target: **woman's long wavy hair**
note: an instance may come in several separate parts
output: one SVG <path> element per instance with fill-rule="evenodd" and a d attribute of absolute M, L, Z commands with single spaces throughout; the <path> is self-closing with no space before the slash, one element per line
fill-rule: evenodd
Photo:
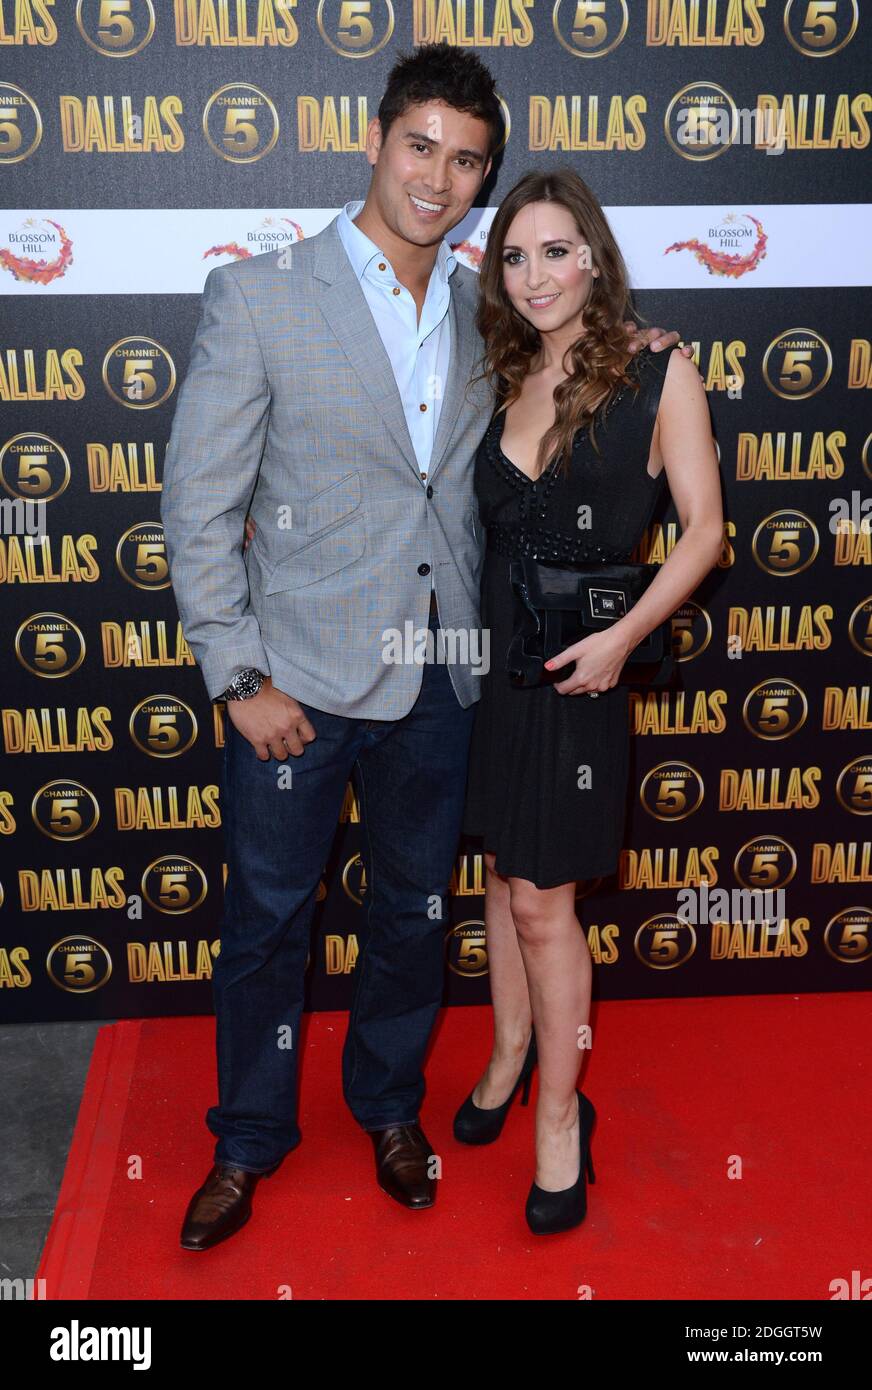
<path fill-rule="evenodd" d="M 537 328 L 514 308 L 503 284 L 503 250 L 509 228 L 517 213 L 529 203 L 555 202 L 565 207 L 575 219 L 580 244 L 590 246 L 590 266 L 600 271 L 592 280 L 589 296 L 583 308 L 584 332 L 574 341 L 565 358 L 570 374 L 554 388 L 555 421 L 541 439 L 535 462 L 537 476 L 558 456 L 555 471 L 568 470 L 575 433 L 585 425 L 593 446 L 599 452 L 595 436 L 596 419 L 616 391 L 625 384 L 637 391 L 641 383 L 624 369 L 635 356 L 627 351 L 624 320 L 643 317 L 631 310 L 627 268 L 599 201 L 585 182 L 568 167 L 553 171 L 526 174 L 503 199 L 493 219 L 479 275 L 479 304 L 476 321 L 484 343 L 483 369 L 469 384 L 487 377 L 500 401 L 499 410 L 505 410 L 521 395 L 521 385 L 542 342 Z"/>

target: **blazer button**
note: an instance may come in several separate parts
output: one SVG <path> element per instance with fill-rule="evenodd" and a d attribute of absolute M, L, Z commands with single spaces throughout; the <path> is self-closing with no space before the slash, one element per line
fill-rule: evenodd
<path fill-rule="evenodd" d="M 432 485 L 429 485 L 426 490 L 426 496 L 428 499 L 433 497 L 433 490 Z"/>
<path fill-rule="evenodd" d="M 418 566 L 418 573 L 423 576 L 430 573 L 430 565 L 426 563 L 423 563 Z"/>

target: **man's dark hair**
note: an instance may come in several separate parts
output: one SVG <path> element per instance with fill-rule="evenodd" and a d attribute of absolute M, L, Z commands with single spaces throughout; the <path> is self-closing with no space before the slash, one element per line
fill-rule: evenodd
<path fill-rule="evenodd" d="M 420 45 L 409 54 L 402 54 L 390 72 L 378 110 L 382 138 L 386 140 L 391 124 L 410 107 L 437 100 L 487 123 L 490 133 L 486 159 L 494 154 L 504 138 L 504 124 L 501 106 L 495 90 L 495 79 L 487 67 L 472 51 L 441 42 Z"/>

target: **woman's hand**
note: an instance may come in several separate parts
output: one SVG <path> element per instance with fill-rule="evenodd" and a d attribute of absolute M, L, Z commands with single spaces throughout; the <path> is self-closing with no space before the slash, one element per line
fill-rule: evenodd
<path fill-rule="evenodd" d="M 656 327 L 640 331 L 634 321 L 624 321 L 624 326 L 629 340 L 627 345 L 629 352 L 636 353 L 649 344 L 654 352 L 661 351 L 678 343 L 681 335 L 676 331 L 668 331 Z M 693 357 L 693 349 L 691 345 L 685 343 L 680 350 L 683 355 L 689 358 Z"/>
<path fill-rule="evenodd" d="M 617 684 L 623 667 L 632 649 L 617 623 L 608 629 L 590 635 L 562 651 L 545 663 L 545 668 L 550 671 L 557 670 L 575 660 L 575 673 L 552 687 L 561 694 L 586 694 L 593 691 L 605 691 Z"/>
<path fill-rule="evenodd" d="M 256 530 L 256 523 L 249 513 L 246 517 L 244 530 L 245 532 L 245 538 L 243 542 L 243 552 L 247 549 L 250 542 L 253 538 Z"/>

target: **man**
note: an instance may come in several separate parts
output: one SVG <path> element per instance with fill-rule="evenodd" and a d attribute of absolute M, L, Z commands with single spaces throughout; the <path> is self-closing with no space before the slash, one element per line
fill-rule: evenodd
<path fill-rule="evenodd" d="M 324 231 L 290 248 L 212 269 L 166 456 L 161 514 L 180 620 L 212 698 L 227 700 L 221 802 L 228 868 L 220 954 L 213 970 L 220 1102 L 206 1113 L 216 1141 L 213 1168 L 188 1205 L 180 1243 L 201 1251 L 234 1233 L 250 1217 L 253 1189 L 301 1140 L 296 1118 L 297 1054 L 308 940 L 315 899 L 349 776 L 355 779 L 365 839 L 366 919 L 342 1064 L 344 1096 L 356 1120 L 372 1136 L 378 1185 L 408 1208 L 430 1207 L 436 1197 L 431 1148 L 419 1125 L 423 1056 L 441 1001 L 447 892 L 460 832 L 468 746 L 479 678 L 473 661 L 393 661 L 385 637 L 404 628 L 477 632 L 482 541 L 473 488 L 473 457 L 493 413 L 493 390 L 481 381 L 466 391 L 483 346 L 475 327 L 476 276 L 453 257 L 446 235 L 472 208 L 504 131 L 493 78 L 475 54 L 443 45 L 423 46 L 397 64 L 366 138 L 372 179 L 365 202 L 348 204 Z M 257 530 L 244 553 L 243 522 L 249 510 Z"/>

